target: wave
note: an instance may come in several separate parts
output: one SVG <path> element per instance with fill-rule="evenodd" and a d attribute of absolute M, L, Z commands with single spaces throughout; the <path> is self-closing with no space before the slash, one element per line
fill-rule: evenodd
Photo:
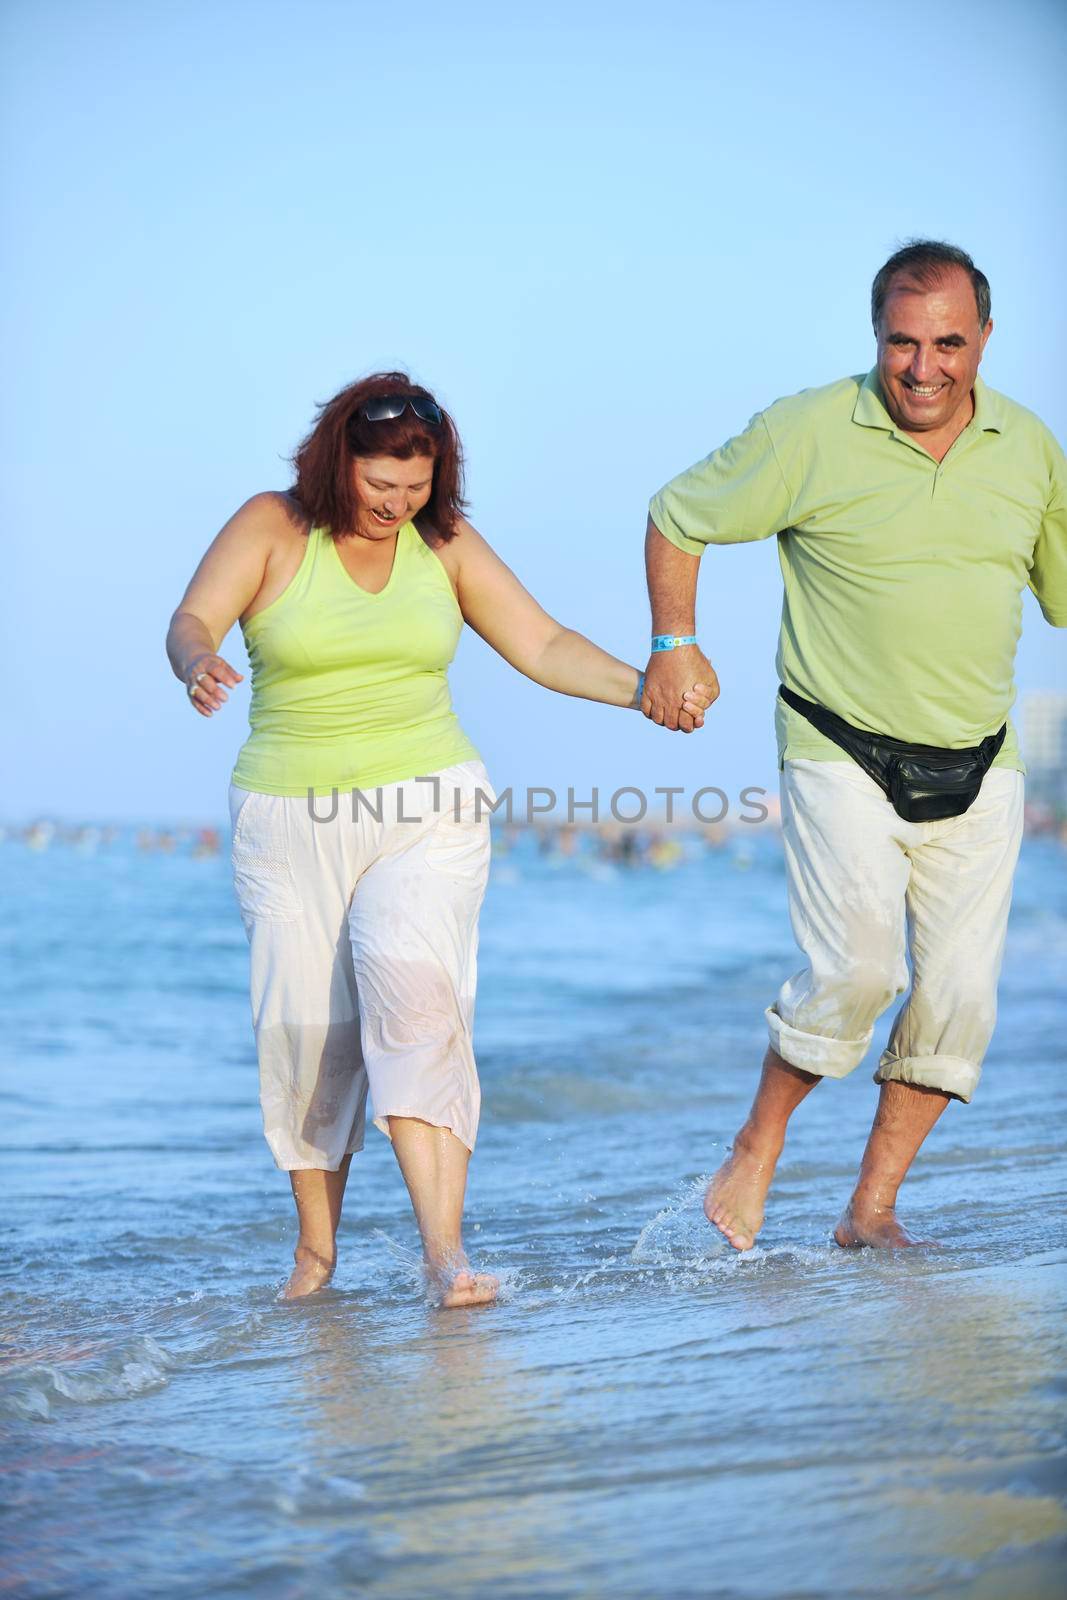
<path fill-rule="evenodd" d="M 103 1350 L 99 1345 L 54 1344 L 0 1355 L 0 1416 L 36 1421 L 49 1421 L 56 1408 L 67 1404 L 82 1405 L 132 1398 L 165 1387 L 169 1373 L 179 1362 L 151 1335 L 140 1335 Z"/>

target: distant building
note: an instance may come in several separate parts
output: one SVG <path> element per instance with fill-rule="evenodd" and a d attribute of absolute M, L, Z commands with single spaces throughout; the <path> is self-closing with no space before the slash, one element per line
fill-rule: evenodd
<path fill-rule="evenodd" d="M 1021 698 L 1022 724 L 1022 750 L 1028 769 L 1027 798 L 1030 805 L 1047 806 L 1059 815 L 1067 814 L 1067 692 L 1051 690 L 1030 691 Z"/>

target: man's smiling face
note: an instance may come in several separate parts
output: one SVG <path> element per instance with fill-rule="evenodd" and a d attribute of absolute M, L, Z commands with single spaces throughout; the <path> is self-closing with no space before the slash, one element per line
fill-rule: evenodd
<path fill-rule="evenodd" d="M 959 433 L 970 419 L 972 388 L 993 322 L 980 327 L 974 289 L 964 270 L 950 267 L 932 287 L 920 286 L 903 274 L 894 280 L 885 299 L 878 335 L 878 371 L 886 407 L 895 425 L 909 433 Z"/>

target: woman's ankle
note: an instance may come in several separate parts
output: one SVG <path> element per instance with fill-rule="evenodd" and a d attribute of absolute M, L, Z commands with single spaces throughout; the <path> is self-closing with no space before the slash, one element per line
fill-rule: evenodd
<path fill-rule="evenodd" d="M 294 1259 L 298 1261 L 303 1257 L 312 1259 L 325 1269 L 332 1270 L 336 1265 L 336 1245 L 332 1244 L 327 1248 L 322 1248 L 325 1242 L 321 1240 L 317 1241 L 317 1245 L 307 1242 L 301 1237 L 294 1248 Z"/>
<path fill-rule="evenodd" d="M 448 1279 L 457 1272 L 469 1270 L 470 1263 L 465 1249 L 461 1241 L 456 1244 L 444 1246 L 437 1244 L 430 1246 L 424 1244 L 423 1255 L 425 1270 L 428 1276 L 438 1279 Z"/>

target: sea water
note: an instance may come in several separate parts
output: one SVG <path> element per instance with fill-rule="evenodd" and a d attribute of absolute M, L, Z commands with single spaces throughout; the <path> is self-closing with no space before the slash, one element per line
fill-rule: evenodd
<path fill-rule="evenodd" d="M 388 1142 L 372 1129 L 350 1177 L 334 1284 L 303 1302 L 279 1302 L 294 1243 L 291 1192 L 261 1140 L 246 982 L 247 949 L 223 855 L 139 850 L 128 837 L 0 843 L 9 894 L 2 1129 L 4 1262 L 0 1360 L 6 1577 L 1 1593 L 21 1596 L 327 1600 L 336 1597 L 717 1597 L 721 1600 L 1053 1596 L 1063 1584 L 1065 1331 L 1067 851 L 1052 839 L 1027 840 L 1019 869 L 996 1034 L 974 1104 L 951 1106 L 920 1155 L 900 1201 L 905 1221 L 941 1248 L 894 1254 L 839 1251 L 829 1237 L 854 1177 L 878 1091 L 870 1080 L 888 1018 L 863 1068 L 813 1094 L 797 1114 L 757 1248 L 738 1256 L 701 1219 L 700 1194 L 749 1104 L 765 1043 L 762 1011 L 794 964 L 779 843 L 768 830 L 710 852 L 691 842 L 670 870 L 536 850 L 528 837 L 496 861 L 483 919 L 477 1044 L 485 1101 L 465 1224 L 472 1256 L 504 1281 L 498 1305 L 443 1313 L 424 1300 L 412 1221 Z"/>

